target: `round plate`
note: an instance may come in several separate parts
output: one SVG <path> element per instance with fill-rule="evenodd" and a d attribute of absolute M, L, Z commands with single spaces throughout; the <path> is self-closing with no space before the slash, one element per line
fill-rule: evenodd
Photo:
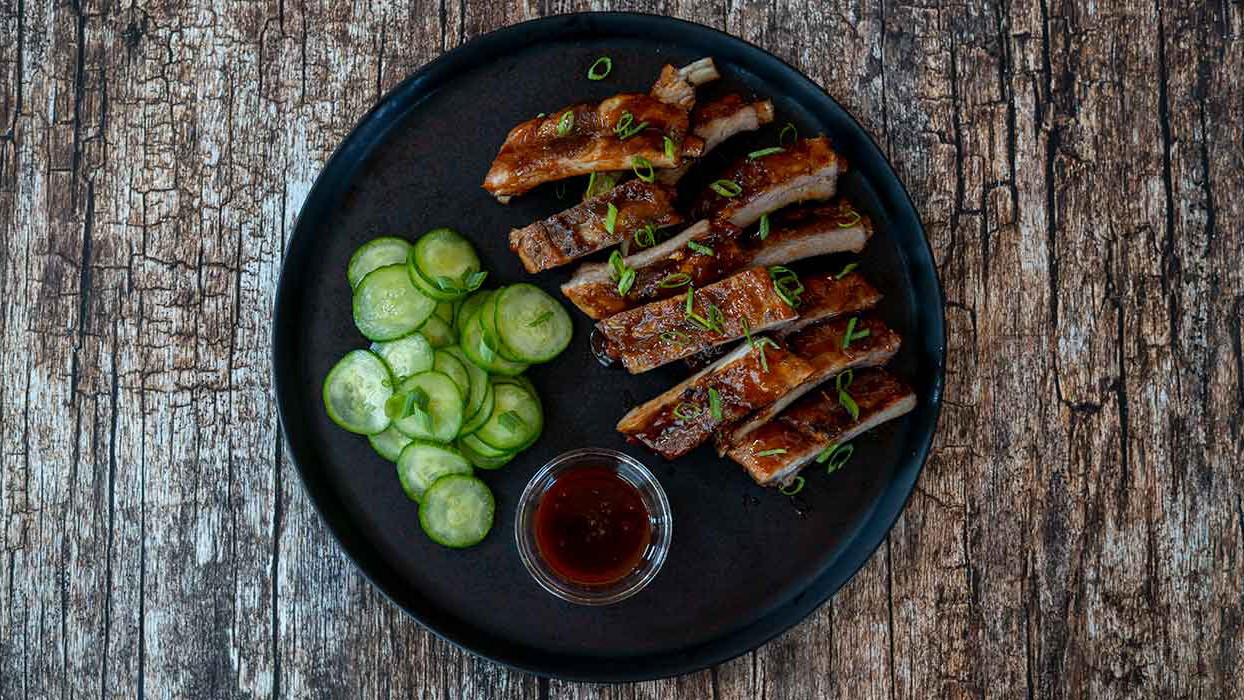
<path fill-rule="evenodd" d="M 397 86 L 368 113 L 334 154 L 311 190 L 289 242 L 276 298 L 273 335 L 275 381 L 281 420 L 307 491 L 340 544 L 375 585 L 429 629 L 471 651 L 522 670 L 584 681 L 636 680 L 693 671 L 748 651 L 795 624 L 828 598 L 859 569 L 885 537 L 914 487 L 934 433 L 940 398 L 944 348 L 942 296 L 921 223 L 893 169 L 857 122 L 813 82 L 765 51 L 707 27 L 654 16 L 609 13 L 571 15 L 537 20 L 490 33 L 440 57 Z M 490 275 L 487 286 L 532 280 L 554 295 L 574 267 L 528 276 L 508 248 L 508 231 L 559 211 L 579 199 L 582 180 L 573 181 L 564 201 L 548 185 L 503 207 L 481 190 L 482 179 L 508 130 L 518 122 L 571 103 L 648 89 L 665 62 L 678 66 L 712 55 L 724 78 L 699 90 L 701 101 L 731 90 L 773 99 L 778 122 L 760 132 L 731 140 L 699 166 L 700 180 L 747 150 L 773 144 L 787 120 L 804 135 L 827 133 L 852 166 L 840 189 L 876 221 L 878 233 L 860 257 L 861 269 L 886 296 L 878 312 L 905 340 L 891 370 L 912 384 L 920 401 L 913 413 L 859 438 L 850 465 L 831 476 L 809 468 L 805 490 L 794 499 L 755 486 L 742 469 L 704 447 L 672 464 L 624 441 L 613 426 L 628 409 L 688 376 L 681 362 L 638 376 L 600 366 L 589 352 L 590 321 L 572 308 L 576 335 L 558 359 L 528 371 L 545 400 L 547 428 L 539 442 L 500 471 L 480 473 L 496 494 L 497 512 L 493 531 L 480 545 L 460 552 L 437 546 L 420 532 L 416 505 L 404 497 L 392 465 L 373 453 L 366 439 L 343 432 L 326 417 L 320 398 L 321 381 L 340 356 L 367 343 L 353 326 L 346 265 L 356 247 L 374 237 L 393 234 L 411 239 L 433 227 L 453 226 L 474 242 Z M 549 595 L 525 572 L 511 535 L 516 501 L 536 468 L 562 452 L 589 445 L 624 450 L 650 466 L 667 491 L 674 517 L 672 549 L 663 570 L 647 588 L 624 602 L 603 608 L 575 606 Z M 602 54 L 613 58 L 613 73 L 601 82 L 586 80 L 587 68 Z M 832 270 L 855 258 L 838 257 L 813 263 Z"/>

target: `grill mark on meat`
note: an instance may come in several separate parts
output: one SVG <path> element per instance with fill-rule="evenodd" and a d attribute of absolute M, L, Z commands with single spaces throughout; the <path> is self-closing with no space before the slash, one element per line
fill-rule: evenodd
<path fill-rule="evenodd" d="M 860 252 L 874 232 L 871 219 L 859 214 L 844 199 L 828 205 L 803 206 L 780 212 L 774 217 L 769 235 L 762 242 L 757 231 L 742 232 L 727 222 L 701 220 L 671 239 L 623 259 L 628 266 L 637 271 L 635 283 L 625 296 L 619 294 L 607 264 L 584 264 L 577 270 L 575 276 L 561 287 L 563 294 L 592 319 L 601 319 L 641 304 L 685 293 L 684 287 L 661 286 L 662 282 L 673 275 L 686 274 L 694 285 L 701 286 L 748 267 L 787 264 L 801 259 L 839 252 Z M 691 240 L 713 248 L 714 255 L 709 256 L 691 250 L 686 246 Z"/>
<path fill-rule="evenodd" d="M 646 158 L 656 168 L 671 168 L 681 164 L 681 152 L 666 155 L 663 139 L 668 138 L 693 155 L 702 151 L 702 138 L 689 136 L 689 109 L 694 104 L 694 86 L 718 76 L 711 59 L 702 59 L 680 70 L 666 66 L 650 94 L 627 93 L 616 95 L 598 103 L 581 103 L 518 124 L 507 135 L 485 178 L 483 187 L 503 204 L 543 183 L 593 172 L 630 169 L 636 156 Z M 625 140 L 620 139 L 615 129 L 624 114 L 630 114 L 634 126 L 647 122 L 646 128 Z M 559 128 L 567 111 L 574 115 L 568 133 L 559 135 Z"/>
<path fill-rule="evenodd" d="M 758 220 L 761 215 L 799 202 L 829 199 L 836 193 L 837 177 L 848 168 L 846 161 L 833 150 L 827 137 L 801 139 L 784 151 L 754 159 L 744 158 L 723 175 L 722 179 L 731 180 L 741 188 L 740 195 L 725 197 L 709 188 L 702 193 L 691 207 L 695 219 L 718 218 L 744 228 Z"/>
<path fill-rule="evenodd" d="M 789 350 L 809 363 L 814 370 L 800 384 L 762 409 L 731 425 L 725 425 L 717 431 L 714 438 L 719 455 L 724 455 L 731 444 L 738 444 L 750 433 L 769 421 L 788 406 L 827 380 L 847 370 L 885 365 L 897 352 L 901 344 L 900 336 L 874 316 L 859 317 L 852 331 L 856 334 L 867 332 L 866 336 L 853 341 L 844 349 L 843 342 L 847 330 L 850 325 L 850 317 L 818 323 L 788 337 L 786 343 Z"/>
<path fill-rule="evenodd" d="M 722 317 L 721 333 L 697 328 L 686 316 L 685 295 L 648 304 L 618 314 L 597 323 L 597 328 L 604 337 L 604 353 L 613 359 L 620 360 L 630 373 L 640 373 L 717 345 L 743 337 L 745 319 L 752 333 L 758 333 L 795 319 L 798 315 L 776 292 L 765 268 L 753 268 L 694 291 L 693 312 L 704 318 L 709 318 L 711 304 L 719 309 Z M 677 338 L 662 338 L 663 334 L 682 334 Z"/>
<path fill-rule="evenodd" d="M 544 220 L 510 232 L 510 248 L 519 256 L 528 272 L 534 273 L 562 265 L 628 238 L 648 223 L 660 228 L 681 223 L 681 217 L 674 209 L 675 192 L 669 187 L 635 179 L 613 188 Z M 609 204 L 616 206 L 617 214 L 612 233 L 605 227 Z"/>
<path fill-rule="evenodd" d="M 905 383 L 883 370 L 872 369 L 857 373 L 848 391 L 859 407 L 859 418 L 853 420 L 850 415 L 828 391 L 817 391 L 801 399 L 777 417 L 755 430 L 728 451 L 729 457 L 744 467 L 757 483 L 766 486 L 788 483 L 802 467 L 811 462 L 830 445 L 843 444 L 866 431 L 908 413 L 916 406 L 916 396 Z M 772 449 L 785 449 L 784 453 L 765 456 L 759 454 Z"/>
<path fill-rule="evenodd" d="M 717 428 L 767 405 L 803 381 L 813 370 L 811 365 L 799 357 L 779 347 L 768 347 L 763 363 L 758 352 L 745 342 L 715 363 L 655 398 L 635 408 L 622 418 L 617 427 L 630 441 L 645 445 L 666 459 L 679 458 L 707 440 Z M 719 419 L 712 414 L 709 393 L 710 387 L 719 393 L 721 412 Z M 681 406 L 685 409 L 682 417 L 675 414 Z"/>

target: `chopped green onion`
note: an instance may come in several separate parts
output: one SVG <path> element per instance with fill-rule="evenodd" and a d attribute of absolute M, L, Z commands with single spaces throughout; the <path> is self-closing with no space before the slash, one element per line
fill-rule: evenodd
<path fill-rule="evenodd" d="M 836 222 L 839 228 L 849 228 L 859 223 L 862 218 L 858 212 L 844 207 L 845 211 L 845 219 L 842 215 Z"/>
<path fill-rule="evenodd" d="M 566 183 L 564 180 L 558 182 L 555 188 L 555 194 L 558 200 L 564 199 L 566 194 Z"/>
<path fill-rule="evenodd" d="M 680 420 L 688 420 L 699 416 L 703 411 L 703 407 L 695 403 L 685 402 L 680 402 L 673 411 L 673 415 Z"/>
<path fill-rule="evenodd" d="M 545 311 L 534 319 L 526 324 L 529 328 L 536 327 L 542 325 L 552 318 L 554 314 L 553 311 Z"/>
<path fill-rule="evenodd" d="M 567 110 L 559 120 L 557 128 L 557 137 L 563 137 L 569 134 L 573 128 L 575 121 L 575 116 L 573 110 Z"/>
<path fill-rule="evenodd" d="M 607 204 L 607 212 L 604 225 L 607 232 L 612 235 L 614 231 L 618 214 L 617 207 L 611 202 Z"/>
<path fill-rule="evenodd" d="M 783 128 L 779 134 L 779 143 L 785 146 L 787 134 L 790 133 L 790 144 L 794 145 L 798 138 L 798 130 L 793 124 L 788 122 Z"/>
<path fill-rule="evenodd" d="M 546 113 L 542 112 L 537 115 L 537 118 L 544 118 L 546 115 Z"/>
<path fill-rule="evenodd" d="M 838 375 L 836 379 L 836 386 L 838 393 L 838 401 L 848 412 L 852 416 L 852 420 L 858 420 L 859 416 L 859 407 L 852 397 L 848 394 L 846 390 L 853 381 L 853 372 L 849 369 Z"/>
<path fill-rule="evenodd" d="M 678 273 L 667 276 L 657 285 L 662 288 L 675 288 L 687 285 L 691 283 L 691 278 L 689 274 L 685 273 Z"/>
<path fill-rule="evenodd" d="M 622 273 L 618 282 L 617 291 L 620 296 L 624 296 L 632 289 L 636 276 L 636 271 L 632 268 L 627 267 Z"/>
<path fill-rule="evenodd" d="M 694 300 L 694 287 L 689 288 L 686 296 L 685 311 L 686 314 L 691 314 L 692 312 Z"/>
<path fill-rule="evenodd" d="M 650 124 L 647 120 L 634 125 L 634 116 L 629 112 L 624 112 L 615 126 L 615 132 L 620 140 L 626 140 L 642 131 Z"/>
<path fill-rule="evenodd" d="M 674 329 L 663 332 L 660 336 L 662 340 L 669 343 L 678 342 L 686 342 L 690 337 L 681 331 Z"/>
<path fill-rule="evenodd" d="M 712 416 L 715 421 L 721 421 L 723 416 L 721 402 L 721 398 L 719 392 L 714 388 L 710 387 L 708 391 L 710 410 Z"/>
<path fill-rule="evenodd" d="M 526 422 L 514 411 L 510 410 L 503 413 L 498 416 L 498 421 L 509 433 L 518 433 L 526 430 Z"/>
<path fill-rule="evenodd" d="M 713 256 L 715 255 L 713 248 L 694 241 L 688 241 L 687 247 L 693 251 L 704 255 Z"/>
<path fill-rule="evenodd" d="M 763 213 L 760 219 L 758 233 L 759 238 L 762 242 L 768 237 L 770 230 L 770 222 L 767 213 Z"/>
<path fill-rule="evenodd" d="M 633 237 L 636 245 L 640 247 L 650 247 L 656 244 L 656 232 L 652 225 L 649 224 L 636 231 Z"/>
<path fill-rule="evenodd" d="M 663 136 L 664 152 L 668 160 L 672 162 L 677 161 L 677 151 L 675 142 L 667 136 Z"/>
<path fill-rule="evenodd" d="M 839 280 L 843 278 L 858 267 L 860 263 L 854 262 L 846 264 L 843 269 L 838 273 L 833 277 Z"/>
<path fill-rule="evenodd" d="M 782 147 L 777 146 L 773 147 L 767 148 L 751 152 L 747 155 L 749 159 L 754 159 L 758 158 L 783 152 L 786 150 Z"/>
<path fill-rule="evenodd" d="M 855 333 L 855 327 L 858 321 L 858 317 L 852 317 L 849 321 L 841 345 L 842 349 L 847 349 L 852 341 L 867 337 L 871 334 L 869 329 L 864 329 Z"/>
<path fill-rule="evenodd" d="M 616 185 L 617 178 L 614 174 L 604 172 L 600 173 L 590 173 L 587 187 L 583 196 L 584 200 L 594 197 L 611 189 Z"/>
<path fill-rule="evenodd" d="M 654 182 L 655 178 L 655 173 L 652 163 L 642 156 L 636 155 L 632 157 L 632 169 L 636 176 L 642 181 L 650 183 Z M 646 174 L 643 170 L 646 169 Z"/>
<path fill-rule="evenodd" d="M 595 61 L 589 69 L 587 76 L 589 80 L 596 81 L 601 80 L 609 75 L 612 69 L 612 60 L 607 56 L 602 56 Z"/>
<path fill-rule="evenodd" d="M 615 279 L 619 279 L 627 267 L 621 254 L 618 250 L 613 250 L 609 258 L 609 264 L 612 269 L 611 276 Z"/>
<path fill-rule="evenodd" d="M 823 464 L 827 463 L 827 474 L 832 473 L 842 467 L 853 455 L 854 449 L 851 444 L 839 445 L 831 444 L 817 456 L 816 461 Z"/>
<path fill-rule="evenodd" d="M 800 295 L 805 289 L 800 281 L 798 275 L 788 268 L 781 266 L 774 266 L 769 268 L 770 277 L 773 282 L 775 290 L 782 299 L 790 306 L 796 309 L 801 303 Z"/>
<path fill-rule="evenodd" d="M 784 448 L 776 448 L 759 451 L 754 456 L 760 457 L 764 457 L 784 454 L 788 451 Z"/>
<path fill-rule="evenodd" d="M 797 475 L 792 483 L 782 487 L 779 490 L 783 495 L 790 496 L 796 495 L 802 491 L 806 482 L 805 478 Z"/>
<path fill-rule="evenodd" d="M 738 184 L 731 180 L 721 179 L 710 184 L 709 187 L 720 196 L 731 198 L 739 195 L 742 191 L 742 187 Z"/>

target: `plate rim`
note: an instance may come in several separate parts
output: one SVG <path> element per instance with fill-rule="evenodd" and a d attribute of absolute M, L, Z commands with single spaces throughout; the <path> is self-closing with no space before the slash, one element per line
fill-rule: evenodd
<path fill-rule="evenodd" d="M 630 682 L 659 679 L 700 671 L 746 654 L 794 628 L 830 599 L 872 559 L 908 506 L 927 463 L 940 423 L 946 359 L 945 292 L 924 222 L 889 157 L 859 120 L 820 85 L 786 60 L 748 40 L 697 22 L 655 14 L 625 11 L 592 11 L 545 16 L 501 27 L 475 37 L 435 57 L 387 90 L 358 120 L 324 163 L 302 202 L 286 239 L 272 304 L 270 343 L 270 375 L 283 445 L 316 514 L 356 572 L 400 610 L 426 630 L 459 649 L 512 669 L 542 677 L 587 682 Z M 419 612 L 361 562 L 362 557 L 341 530 L 342 521 L 349 521 L 314 474 L 309 473 L 287 425 L 289 383 L 282 376 L 294 371 L 281 359 L 282 335 L 293 333 L 292 324 L 281 311 L 291 294 L 286 282 L 291 242 L 311 226 L 303 216 L 338 181 L 348 181 L 362 162 L 353 152 L 370 150 L 371 141 L 364 133 L 382 136 L 409 110 L 414 109 L 456 73 L 494 60 L 504 46 L 526 46 L 536 41 L 523 35 L 563 38 L 642 23 L 673 26 L 677 32 L 707 37 L 710 41 L 732 43 L 804 83 L 848 117 L 892 174 L 897 193 L 890 187 L 880 188 L 894 207 L 906 210 L 918 229 L 929 263 L 937 306 L 936 321 L 935 372 L 927 399 L 930 415 L 929 433 L 907 462 L 916 464 L 891 515 L 873 523 L 885 495 L 894 491 L 897 472 L 880 491 L 877 500 L 836 557 L 835 563 L 808 581 L 802 591 L 753 622 L 678 652 L 609 658 L 546 652 L 497 638 L 426 602 Z M 400 96 L 413 91 L 415 100 L 399 105 Z M 779 622 L 757 630 L 757 626 L 775 619 Z M 590 26 L 601 21 L 610 27 Z M 525 653 L 510 653 L 516 646 Z"/>

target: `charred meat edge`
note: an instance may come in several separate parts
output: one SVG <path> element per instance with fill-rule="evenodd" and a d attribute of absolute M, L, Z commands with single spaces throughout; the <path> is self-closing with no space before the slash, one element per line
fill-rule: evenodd
<path fill-rule="evenodd" d="M 728 197 L 708 188 L 691 208 L 695 218 L 720 218 L 742 228 L 755 223 L 762 215 L 799 202 L 830 199 L 835 195 L 838 176 L 848 168 L 845 159 L 835 152 L 825 136 L 800 140 L 784 151 L 753 159 L 745 158 L 724 174 L 721 179 L 732 181 L 742 189 L 739 195 Z"/>
<path fill-rule="evenodd" d="M 538 177 L 520 176 L 523 163 L 516 165 L 507 162 L 502 158 L 530 135 L 538 133 L 542 127 L 556 131 L 559 116 L 569 109 L 575 112 L 598 112 L 608 103 L 637 95 L 620 94 L 597 103 L 574 105 L 549 113 L 554 116 L 539 117 L 522 122 L 511 129 L 504 140 L 484 180 L 484 188 L 502 204 L 507 204 L 512 197 L 525 193 L 539 184 L 596 171 L 619 170 L 628 166 L 633 153 L 628 152 L 624 163 L 613 163 L 617 158 L 607 159 L 597 167 L 586 167 L 582 164 L 552 163 L 536 170 L 556 171 Z M 695 99 L 694 87 L 720 77 L 712 58 L 707 56 L 679 69 L 665 66 L 649 94 L 656 102 L 674 108 L 686 119 Z M 703 139 L 684 133 L 679 135 L 683 142 L 680 149 L 686 155 L 699 156 L 703 149 Z M 661 142 L 652 144 L 649 160 L 659 167 L 673 167 L 679 165 L 679 158 L 670 163 L 664 152 L 664 146 Z M 531 150 L 533 154 L 530 160 L 536 161 L 540 147 L 547 146 L 547 139 L 541 139 Z M 613 134 L 603 134 L 604 138 L 610 138 Z M 637 122 L 643 119 L 637 114 Z"/>
<path fill-rule="evenodd" d="M 800 430 L 784 420 L 786 416 L 804 406 L 803 401 L 755 431 L 729 451 L 729 457 L 744 467 L 757 483 L 763 486 L 788 484 L 800 469 L 816 459 L 821 452 L 832 445 L 841 445 L 878 426 L 908 413 L 916 407 L 916 397 L 913 391 L 904 383 L 882 370 L 871 370 L 881 376 L 885 393 L 882 397 L 861 405 L 860 419 L 833 434 Z M 761 457 L 755 453 L 779 447 L 786 449 L 786 453 Z M 831 400 L 825 396 L 813 396 L 803 399 L 807 402 L 828 404 Z"/>
<path fill-rule="evenodd" d="M 509 236 L 511 250 L 518 254 L 527 272 L 534 273 L 565 264 L 614 244 L 648 224 L 660 227 L 679 224 L 682 218 L 673 208 L 675 193 L 667 186 L 632 180 L 586 200 L 571 208 L 520 229 L 512 229 Z M 612 234 L 605 227 L 606 210 L 610 203 L 617 205 L 617 217 Z M 645 216 L 632 217 L 630 211 L 649 208 Z"/>
<path fill-rule="evenodd" d="M 763 407 L 807 378 L 813 371 L 813 367 L 803 359 L 779 347 L 769 347 L 767 358 L 762 362 L 757 348 L 745 341 L 713 364 L 663 393 L 628 412 L 617 424 L 617 430 L 632 440 L 640 442 L 667 459 L 674 459 L 684 455 L 707 440 L 721 423 Z M 645 434 L 669 414 L 696 389 L 711 386 L 713 378 L 731 374 L 735 369 L 756 375 L 754 385 L 739 387 L 731 383 L 729 387 L 747 395 L 741 396 L 728 390 L 722 391 L 722 421 L 712 418 L 708 408 L 702 407 L 700 413 L 684 422 L 679 420 L 656 436 Z"/>
<path fill-rule="evenodd" d="M 859 252 L 864 248 L 873 232 L 871 220 L 857 214 L 853 223 L 845 228 L 841 223 L 844 219 L 828 216 L 786 226 L 778 225 L 764 241 L 755 240 L 755 232 L 743 233 L 738 244 L 731 241 L 722 244 L 718 257 L 731 261 L 719 273 L 726 274 L 753 266 L 785 265 L 802 259 L 840 252 Z M 706 237 L 716 237 L 715 225 L 705 219 L 693 224 L 673 238 L 624 258 L 626 266 L 636 270 L 637 282 L 633 290 L 644 290 L 640 295 L 633 291 L 626 296 L 618 294 L 616 285 L 611 283 L 611 266 L 601 263 L 591 263 L 580 266 L 573 278 L 561 286 L 562 293 L 591 318 L 600 319 L 644 303 L 676 295 L 681 288 L 663 288 L 640 284 L 646 269 L 661 265 L 676 255 L 686 255 L 686 245 L 692 241 L 702 242 Z M 740 250 L 736 257 L 727 256 L 726 250 Z M 705 278 L 695 282 L 701 284 L 713 281 Z"/>
<path fill-rule="evenodd" d="M 749 434 L 770 420 L 790 405 L 827 380 L 849 369 L 882 366 L 895 356 L 901 345 L 901 337 L 877 318 L 861 317 L 853 329 L 855 333 L 867 328 L 869 335 L 844 348 L 840 346 L 850 319 L 841 318 L 812 326 L 796 336 L 787 339 L 788 348 L 809 362 L 814 369 L 799 385 L 767 406 L 756 411 L 742 421 L 720 431 L 715 440 L 718 454 L 724 456 L 731 445 L 738 444 Z M 818 336 L 812 341 L 825 349 L 819 353 L 801 352 L 799 336 Z"/>
<path fill-rule="evenodd" d="M 764 268 L 752 268 L 695 291 L 693 298 L 693 311 L 706 319 L 708 305 L 706 300 L 719 306 L 723 314 L 726 333 L 708 335 L 708 331 L 690 330 L 684 307 L 684 298 L 667 299 L 638 307 L 598 322 L 596 327 L 605 339 L 605 355 L 620 360 L 630 373 L 637 374 L 682 358 L 704 349 L 736 340 L 745 336 L 741 319 L 746 318 L 750 325 L 750 331 L 755 334 L 794 320 L 799 315 L 776 292 Z M 695 342 L 677 344 L 663 340 L 660 335 L 670 331 L 681 331 L 689 337 L 699 336 Z M 643 326 L 643 335 L 636 336 L 632 330 Z"/>

